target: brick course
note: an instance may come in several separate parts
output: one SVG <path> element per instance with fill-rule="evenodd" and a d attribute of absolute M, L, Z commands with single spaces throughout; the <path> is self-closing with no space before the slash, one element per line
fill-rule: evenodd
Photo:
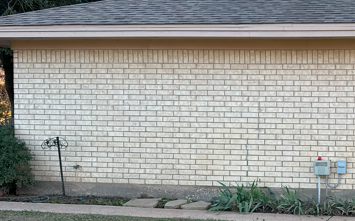
<path fill-rule="evenodd" d="M 43 140 L 55 136 L 61 136 L 68 141 L 70 147 L 62 152 L 66 180 L 74 182 L 149 184 L 218 186 L 217 180 L 231 185 L 234 181 L 244 183 L 256 180 L 269 187 L 280 187 L 284 185 L 299 188 L 316 188 L 317 179 L 313 173 L 312 162 L 319 155 L 334 161 L 344 158 L 348 163 L 348 174 L 343 175 L 339 189 L 354 189 L 352 169 L 355 159 L 354 153 L 355 81 L 354 74 L 355 50 L 14 50 L 15 79 L 15 114 L 16 134 L 27 142 L 36 156 L 32 164 L 37 180 L 60 181 L 56 151 L 43 151 L 40 146 Z M 337 182 L 334 173 L 330 177 L 329 183 Z M 82 165 L 79 170 L 73 169 L 73 165 Z"/>

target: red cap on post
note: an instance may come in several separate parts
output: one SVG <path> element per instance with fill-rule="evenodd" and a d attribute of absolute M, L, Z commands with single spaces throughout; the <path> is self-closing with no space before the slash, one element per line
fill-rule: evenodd
<path fill-rule="evenodd" d="M 319 155 L 318 160 L 322 160 L 322 159 Z"/>

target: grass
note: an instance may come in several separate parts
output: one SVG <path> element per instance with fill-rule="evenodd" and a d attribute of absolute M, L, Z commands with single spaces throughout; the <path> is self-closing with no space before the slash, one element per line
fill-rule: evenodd
<path fill-rule="evenodd" d="M 115 216 L 84 214 L 61 214 L 49 213 L 22 211 L 19 212 L 15 211 L 0 211 L 0 220 L 3 221 L 204 221 L 200 219 L 196 220 L 196 219 L 168 218 L 153 218 L 135 217 L 119 216 Z"/>

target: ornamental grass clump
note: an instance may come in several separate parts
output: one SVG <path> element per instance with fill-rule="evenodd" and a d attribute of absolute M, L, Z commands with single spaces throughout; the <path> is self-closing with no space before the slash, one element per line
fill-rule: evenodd
<path fill-rule="evenodd" d="M 32 159 L 32 155 L 23 140 L 19 139 L 14 136 L 14 129 L 9 126 L 2 126 L 0 129 L 0 186 L 4 191 L 5 193 L 16 194 L 16 189 L 22 186 L 27 186 L 29 187 L 33 185 L 33 176 L 31 172 L 30 160 Z"/>
<path fill-rule="evenodd" d="M 296 215 L 302 215 L 303 213 L 303 205 L 304 207 L 303 200 L 302 202 L 299 198 L 299 190 L 294 190 L 294 192 L 290 191 L 290 190 L 287 186 L 285 187 L 284 187 L 282 195 L 280 197 L 279 204 L 277 208 L 280 213 L 292 213 Z"/>
<path fill-rule="evenodd" d="M 274 194 L 267 188 L 268 192 L 263 191 L 258 185 L 255 181 L 247 187 L 241 185 L 233 186 L 233 192 L 227 186 L 220 182 L 219 182 L 224 188 L 219 190 L 219 196 L 211 198 L 212 206 L 210 211 L 222 210 L 226 210 L 237 211 L 246 214 L 256 212 L 261 212 L 272 211 L 275 209 L 273 203 L 271 203 L 274 198 Z"/>
<path fill-rule="evenodd" d="M 278 199 L 273 192 L 268 188 L 260 188 L 257 182 L 255 181 L 247 186 L 241 185 L 234 186 L 234 194 L 225 184 L 218 182 L 225 188 L 219 190 L 219 196 L 211 199 L 212 205 L 210 211 L 221 210 L 228 210 L 235 211 L 246 214 L 256 212 L 261 212 L 282 213 L 289 214 L 302 215 L 304 211 L 304 203 L 299 198 L 299 190 L 292 191 L 287 187 L 283 187 L 283 192 Z"/>
<path fill-rule="evenodd" d="M 305 200 L 300 200 L 300 190 L 293 190 L 286 186 L 282 187 L 282 194 L 278 197 L 268 188 L 262 188 L 258 187 L 257 182 L 254 182 L 247 187 L 240 185 L 235 186 L 231 189 L 219 181 L 223 188 L 219 190 L 219 196 L 211 198 L 212 206 L 209 211 L 214 211 L 218 210 L 223 211 L 227 210 L 239 212 L 244 214 L 256 212 L 262 212 L 301 215 L 328 216 L 355 216 L 355 198 L 350 200 L 333 197 L 328 197 L 323 203 L 319 204 L 317 200 L 309 197 Z"/>
<path fill-rule="evenodd" d="M 304 215 L 305 215 L 326 216 L 332 216 L 334 211 L 333 208 L 329 202 L 328 204 L 325 200 L 322 204 L 318 204 L 318 202 L 316 199 L 308 197 L 308 199 L 305 203 L 304 208 L 305 206 Z"/>

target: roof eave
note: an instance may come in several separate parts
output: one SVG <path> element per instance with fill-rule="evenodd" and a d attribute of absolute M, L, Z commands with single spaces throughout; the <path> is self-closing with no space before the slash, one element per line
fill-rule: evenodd
<path fill-rule="evenodd" d="M 0 40 L 0 47 L 5 47 L 8 48 L 6 47 L 10 48 L 11 46 L 11 41 L 7 40 Z"/>
<path fill-rule="evenodd" d="M 229 25 L 173 25 L 67 25 L 45 26 L 0 26 L 0 39 L 14 40 L 21 39 L 62 38 L 154 38 L 158 37 L 165 38 L 185 38 L 189 37 L 204 38 L 309 38 L 328 38 L 355 37 L 355 23 L 328 23 L 326 24 L 251 24 Z"/>

